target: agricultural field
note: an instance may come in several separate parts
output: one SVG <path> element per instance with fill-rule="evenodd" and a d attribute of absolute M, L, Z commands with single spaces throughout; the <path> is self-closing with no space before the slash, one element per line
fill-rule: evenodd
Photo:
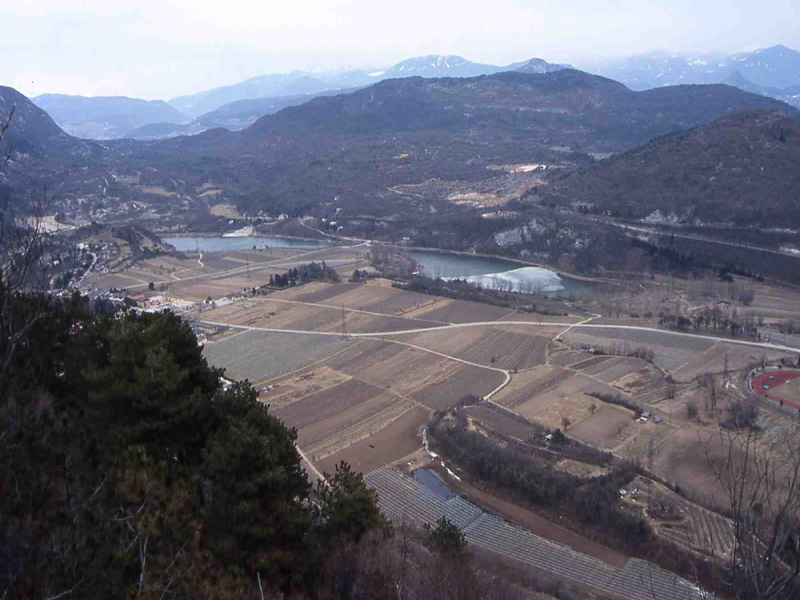
<path fill-rule="evenodd" d="M 532 371 L 542 373 L 543 377 L 535 379 L 527 384 L 520 387 L 509 386 L 500 392 L 494 399 L 500 404 L 512 409 L 523 417 L 535 420 L 551 427 L 561 427 L 559 417 L 558 424 L 553 423 L 555 416 L 562 413 L 582 418 L 588 414 L 589 406 L 596 401 L 583 398 L 587 394 L 613 394 L 618 392 L 608 384 L 596 378 L 562 368 L 546 367 L 549 371 L 539 368 Z M 578 405 L 584 408 L 578 410 Z"/>
<path fill-rule="evenodd" d="M 530 400 L 536 394 L 542 394 L 555 387 L 572 376 L 571 372 L 557 367 L 545 366 L 540 366 L 512 377 L 511 382 L 493 398 L 495 402 L 517 412 L 519 407 Z"/>
<path fill-rule="evenodd" d="M 370 436 L 324 458 L 318 462 L 320 470 L 333 473 L 336 465 L 343 461 L 348 462 L 355 470 L 368 473 L 384 465 L 391 464 L 417 451 L 421 447 L 420 430 L 430 417 L 430 412 L 422 407 L 414 407 L 375 434 Z"/>
<path fill-rule="evenodd" d="M 422 326 L 433 326 L 437 324 L 425 322 L 421 324 L 404 318 L 365 313 L 357 309 L 339 308 L 310 304 L 303 304 L 293 300 L 259 296 L 203 312 L 203 321 L 218 322 L 240 326 L 261 328 L 340 333 L 364 333 L 390 331 L 400 331 Z"/>
<path fill-rule="evenodd" d="M 596 411 L 568 429 L 568 433 L 575 438 L 599 448 L 606 448 L 607 444 L 633 423 L 634 415 L 632 411 L 618 406 L 610 405 L 605 405 L 595 399 L 597 407 Z"/>
<path fill-rule="evenodd" d="M 547 346 L 550 340 L 550 335 L 554 335 L 558 332 L 548 327 L 529 327 L 505 325 L 494 327 L 471 327 L 438 332 L 429 332 L 399 336 L 396 339 L 482 365 L 510 370 L 521 370 L 544 364 L 546 360 Z"/>
<path fill-rule="evenodd" d="M 233 329 L 234 333 L 218 341 L 206 343 L 203 354 L 211 365 L 225 368 L 227 376 L 239 380 L 248 379 L 253 382 L 276 376 L 282 373 L 300 368 L 309 363 L 346 347 L 346 342 L 335 336 L 306 336 L 298 334 L 286 334 L 241 330 L 237 332 Z"/>
<path fill-rule="evenodd" d="M 298 431 L 298 443 L 312 462 L 330 471 L 338 460 L 347 460 L 360 469 L 370 470 L 400 459 L 420 448 L 419 430 L 433 410 L 451 407 L 468 394 L 484 395 L 502 383 L 506 377 L 502 372 L 469 365 L 398 341 L 303 334 L 273 333 L 250 330 L 244 331 L 208 344 L 204 352 L 212 364 L 227 367 L 230 377 L 252 380 L 273 413 Z M 202 315 L 248 326 L 269 322 L 290 328 L 313 319 L 320 312 L 332 312 L 322 307 L 296 304 L 291 301 L 277 302 L 257 298 L 208 311 Z M 265 314 L 265 306 L 277 308 Z"/>
<path fill-rule="evenodd" d="M 172 296 L 197 301 L 234 297 L 214 308 L 204 304 L 192 316 L 212 330 L 202 352 L 210 364 L 225 368 L 227 378 L 251 381 L 272 414 L 297 430 L 297 444 L 315 468 L 331 473 L 342 459 L 363 473 L 382 473 L 387 494 L 407 486 L 384 468 L 421 456 L 421 430 L 435 412 L 455 407 L 467 395 L 483 397 L 508 381 L 490 400 L 462 408 L 477 429 L 525 442 L 543 436 L 541 427 L 563 429 L 569 437 L 644 466 L 684 488 L 689 496 L 723 504 L 724 496 L 711 461 L 724 461 L 726 449 L 719 435 L 718 417 L 710 408 L 706 374 L 741 371 L 766 361 L 777 361 L 793 354 L 668 332 L 620 328 L 622 324 L 654 326 L 656 319 L 643 320 L 624 314 L 618 319 L 594 318 L 584 327 L 566 327 L 590 317 L 559 303 L 571 316 L 545 316 L 496 306 L 405 291 L 380 278 L 357 284 L 346 281 L 353 269 L 367 267 L 364 249 L 327 248 L 322 250 L 292 249 L 251 250 L 149 258 L 122 272 L 95 276 L 95 285 L 136 286 L 146 297 L 167 288 Z M 651 519 L 659 535 L 700 552 L 722 552 L 726 544 L 722 518 L 653 483 L 650 502 L 669 507 Z M 538 560 L 518 546 L 538 543 L 488 514 L 469 522 L 470 512 L 460 504 L 453 514 L 464 517 L 474 539 L 485 539 L 486 546 L 532 565 Z M 315 282 L 253 295 L 250 291 L 293 266 L 324 260 L 342 274 L 342 283 Z M 798 431 L 795 422 L 765 410 L 759 415 L 759 442 L 762 455 L 786 460 L 786 440 Z M 726 381 L 716 376 L 720 412 L 734 398 L 747 397 L 739 375 Z M 767 286 L 757 294 L 754 310 L 778 315 L 786 294 L 770 294 Z M 603 468 L 567 459 L 558 463 L 559 468 L 587 479 L 604 473 Z M 630 308 L 657 296 L 662 307 L 665 290 L 660 282 L 643 292 L 626 291 Z M 778 397 L 800 401 L 799 378 L 769 390 Z M 399 496 L 388 500 L 389 507 L 427 514 L 431 511 Z M 578 302 L 581 307 L 608 315 L 608 298 Z M 681 293 L 675 308 L 687 315 L 698 308 Z M 611 587 L 615 575 L 598 568 L 595 575 Z M 646 423 L 636 420 L 633 407 L 653 413 Z M 630 408 L 602 401 L 597 394 L 617 397 Z M 418 331 L 447 325 L 478 323 L 472 326 Z M 598 323 L 612 324 L 610 328 L 590 327 Z M 152 280 L 156 290 L 146 290 Z"/>
<path fill-rule="evenodd" d="M 576 424 L 584 420 L 592 414 L 592 405 L 596 406 L 596 399 L 579 392 L 578 392 L 564 398 L 560 401 L 549 406 L 535 415 L 535 421 L 540 424 L 550 429 L 555 429 L 560 428 L 569 431 L 572 424 Z M 564 423 L 567 423 L 566 428 Z"/>
<path fill-rule="evenodd" d="M 679 430 L 677 426 L 664 422 L 657 424 L 651 420 L 646 423 L 635 421 L 628 427 L 633 433 L 622 446 L 614 449 L 615 453 L 619 454 L 635 463 L 646 465 L 650 459 L 651 452 L 654 458 L 660 446 Z"/>
<path fill-rule="evenodd" d="M 680 368 L 674 371 L 672 375 L 675 380 L 681 382 L 690 381 L 705 373 L 722 373 L 726 370 L 733 371 L 744 369 L 751 369 L 765 362 L 792 357 L 789 353 L 780 351 L 720 342 L 715 344 L 698 356 L 694 357 Z"/>
<path fill-rule="evenodd" d="M 726 507 L 727 497 L 715 470 L 715 465 L 723 464 L 727 457 L 726 447 L 718 431 L 710 427 L 683 427 L 678 429 L 655 450 L 653 460 L 653 471 L 679 483 L 692 497 L 700 498 L 707 502 Z M 645 454 L 647 448 L 642 448 Z"/>
<path fill-rule="evenodd" d="M 607 328 L 599 329 L 573 329 L 564 336 L 570 344 L 577 348 L 583 345 L 595 346 L 614 354 L 625 354 L 638 348 L 650 350 L 654 353 L 654 361 L 660 367 L 668 371 L 672 371 L 678 369 L 712 346 L 714 341 L 704 339 L 698 336 L 677 335 L 666 332 L 645 331 Z"/>
<path fill-rule="evenodd" d="M 629 373 L 619 378 L 614 381 L 614 386 L 624 393 L 632 396 L 635 398 L 648 392 L 657 389 L 665 384 L 665 378 L 661 371 L 649 364 L 648 364 L 637 370 Z"/>
<path fill-rule="evenodd" d="M 523 442 L 537 435 L 540 431 L 532 426 L 530 422 L 514 415 L 502 409 L 487 403 L 482 403 L 463 408 L 464 412 L 471 418 L 479 422 L 483 427 L 496 432 L 500 434 L 517 440 Z"/>
<path fill-rule="evenodd" d="M 734 542 L 734 538 L 731 521 L 719 514 L 692 503 L 660 483 L 638 476 L 627 488 L 638 491 L 634 494 L 628 494 L 625 501 L 629 509 L 639 513 L 647 519 L 656 534 L 675 543 L 678 547 L 687 547 L 703 555 L 717 557 L 729 555 Z"/>
<path fill-rule="evenodd" d="M 571 459 L 564 459 L 556 463 L 556 467 L 563 471 L 584 479 L 588 479 L 608 474 L 611 470 L 608 468 Z"/>
<path fill-rule="evenodd" d="M 431 383 L 414 392 L 413 397 L 426 406 L 435 410 L 444 410 L 454 406 L 467 395 L 484 396 L 500 385 L 505 379 L 504 374 L 494 371 L 489 371 L 468 365 L 461 365 L 455 373 L 440 381 Z"/>
<path fill-rule="evenodd" d="M 425 307 L 409 312 L 404 316 L 419 317 L 429 320 L 447 323 L 463 323 L 499 320 L 511 313 L 512 309 L 462 300 L 447 299 L 435 306 Z"/>

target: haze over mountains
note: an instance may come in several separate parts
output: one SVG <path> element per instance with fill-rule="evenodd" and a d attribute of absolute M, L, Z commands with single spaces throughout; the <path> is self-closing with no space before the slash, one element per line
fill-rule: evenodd
<path fill-rule="evenodd" d="M 617 59 L 592 62 L 587 60 L 586 68 L 621 82 L 632 89 L 639 90 L 668 85 L 720 83 L 737 72 L 753 84 L 764 87 L 780 89 L 800 85 L 800 52 L 781 45 L 753 51 L 729 54 L 711 53 L 694 55 L 657 51 Z"/>
<path fill-rule="evenodd" d="M 35 103 L 46 110 L 67 133 L 90 139 L 112 139 L 124 137 L 146 140 L 162 139 L 179 135 L 193 135 L 212 128 L 242 129 L 254 123 L 258 118 L 307 101 L 318 96 L 356 90 L 386 79 L 412 77 L 472 77 L 506 71 L 545 73 L 572 67 L 564 64 L 553 64 L 538 58 L 503 66 L 476 63 L 455 55 L 429 55 L 405 60 L 385 70 L 352 70 L 336 73 L 327 73 L 295 70 L 288 73 L 263 75 L 242 82 L 172 99 L 167 102 L 118 97 L 96 98 L 47 94 L 34 98 Z M 658 51 L 609 61 L 590 62 L 585 65 L 586 70 L 606 76 L 638 91 L 670 85 L 725 83 L 756 94 L 773 97 L 800 108 L 800 53 L 780 45 L 753 52 L 688 56 Z"/>
<path fill-rule="evenodd" d="M 70 96 L 58 94 L 44 94 L 32 99 L 38 106 L 43 109 L 68 133 L 77 137 L 102 140 L 124 137 L 134 129 L 150 123 L 167 121 L 178 123 L 184 123 L 190 121 L 186 116 L 165 102 L 158 100 L 152 101 L 123 97 L 96 97 Z"/>
<path fill-rule="evenodd" d="M 266 75 L 249 79 L 243 82 L 173 99 L 168 103 L 178 110 L 193 117 L 197 117 L 238 100 L 293 96 L 362 87 L 387 79 L 419 76 L 428 78 L 449 77 L 472 77 L 504 71 L 512 71 L 524 66 L 526 62 L 502 66 L 475 63 L 455 55 L 430 55 L 407 59 L 385 70 L 352 70 L 330 74 L 322 73 L 318 74 L 308 71 L 294 71 L 284 74 Z M 557 70 L 569 65 L 550 65 L 549 70 Z M 545 65 L 549 64 L 537 59 Z"/>
<path fill-rule="evenodd" d="M 520 69 L 536 73 L 550 72 L 571 66 L 550 64 L 541 59 L 533 59 L 501 67 L 474 63 L 458 56 L 429 55 L 405 60 L 384 71 L 350 70 L 339 73 L 319 73 L 297 70 L 288 73 L 263 75 L 232 85 L 215 88 L 194 94 L 175 98 L 166 103 L 159 101 L 148 102 L 130 98 L 90 98 L 77 96 L 45 95 L 33 98 L 38 105 L 53 112 L 54 117 L 65 130 L 77 136 L 92 139 L 111 139 L 125 137 L 146 140 L 196 134 L 211 128 L 222 127 L 234 130 L 245 128 L 260 117 L 303 102 L 320 95 L 331 95 L 344 91 L 358 89 L 386 79 L 418 76 L 430 78 L 443 77 L 468 77 Z"/>
<path fill-rule="evenodd" d="M 800 108 L 800 52 L 780 45 L 748 52 L 728 54 L 714 53 L 691 55 L 656 51 L 615 60 L 588 62 L 584 68 L 619 81 L 634 90 L 642 90 L 671 85 L 725 83 L 754 93 L 774 97 Z"/>

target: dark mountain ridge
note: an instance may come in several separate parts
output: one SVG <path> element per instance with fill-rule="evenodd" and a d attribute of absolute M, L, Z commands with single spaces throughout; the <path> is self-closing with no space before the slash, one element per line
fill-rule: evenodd
<path fill-rule="evenodd" d="M 547 201 L 566 205 L 588 207 L 590 211 L 619 217 L 688 224 L 733 224 L 747 226 L 766 226 L 799 227 L 800 222 L 800 121 L 796 111 L 752 110 L 726 115 L 709 124 L 659 137 L 641 147 L 554 179 L 542 192 Z"/>
<path fill-rule="evenodd" d="M 789 108 L 783 103 L 739 90 L 730 86 L 677 86 L 635 93 L 614 80 L 570 69 L 543 74 L 505 72 L 465 79 L 450 78 L 436 79 L 411 78 L 387 80 L 350 94 L 315 99 L 303 105 L 292 107 L 258 120 L 252 127 L 242 132 L 243 137 L 252 140 L 262 135 L 298 133 L 336 133 L 365 134 L 381 132 L 420 130 L 439 130 L 458 131 L 474 136 L 493 127 L 512 135 L 533 134 L 544 143 L 568 145 L 574 150 L 607 152 L 628 149 L 661 134 L 709 122 L 728 112 L 759 108 Z"/>
<path fill-rule="evenodd" d="M 10 146 L 19 153 L 40 155 L 67 150 L 72 146 L 77 145 L 77 140 L 65 133 L 45 111 L 38 107 L 25 96 L 12 88 L 0 85 L 0 123 L 4 122 L 13 109 L 14 113 L 11 126 L 2 141 L 1 153 L 6 154 Z"/>
<path fill-rule="evenodd" d="M 472 78 L 410 78 L 387 80 L 353 93 L 315 99 L 262 118 L 237 134 L 220 130 L 133 147 L 125 162 L 141 171 L 149 164 L 191 185 L 202 185 L 211 176 L 225 184 L 228 198 L 249 212 L 311 210 L 338 197 L 338 205 L 351 214 L 382 216 L 401 213 L 425 215 L 431 208 L 413 196 L 392 191 L 396 185 L 420 183 L 434 179 L 476 181 L 496 175 L 488 166 L 530 162 L 569 166 L 591 163 L 590 152 L 602 155 L 631 149 L 659 135 L 710 122 L 730 112 L 751 109 L 794 110 L 786 104 L 727 86 L 680 86 L 636 93 L 615 81 L 574 70 L 562 70 L 554 73 L 534 74 L 506 72 Z M 433 201 L 440 212 L 456 209 L 445 197 Z"/>
<path fill-rule="evenodd" d="M 89 161 L 77 153 L 61 170 L 48 169 L 46 163 L 32 171 L 46 177 L 56 198 L 83 218 L 96 218 L 86 211 L 101 210 L 100 217 L 122 219 L 134 214 L 141 220 L 141 202 L 153 207 L 153 214 L 176 215 L 208 208 L 198 190 L 209 182 L 221 189 L 223 197 L 251 214 L 263 209 L 271 213 L 312 211 L 335 198 L 346 214 L 424 216 L 433 209 L 446 212 L 459 209 L 443 196 L 430 202 L 392 190 L 399 184 L 419 184 L 433 179 L 470 182 L 495 177 L 494 165 L 541 163 L 566 167 L 591 163 L 590 152 L 603 155 L 632 149 L 658 135 L 706 123 L 734 111 L 765 108 L 793 110 L 785 104 L 727 86 L 680 86 L 637 93 L 610 79 L 569 69 L 543 74 L 506 72 L 472 78 L 410 78 L 387 80 L 352 93 L 314 99 L 263 118 L 239 133 L 217 128 L 198 135 L 152 142 L 106 141 Z M 118 207 L 130 200 L 124 211 Z"/>

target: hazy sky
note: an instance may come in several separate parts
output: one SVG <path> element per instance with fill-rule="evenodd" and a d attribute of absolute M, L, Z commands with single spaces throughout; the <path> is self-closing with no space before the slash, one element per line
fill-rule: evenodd
<path fill-rule="evenodd" d="M 533 57 L 579 65 L 590 57 L 619 55 L 661 49 L 685 52 L 749 50 L 781 43 L 800 50 L 800 0 L 661 0 L 493 0 L 402 0 L 388 3 L 381 0 L 194 0 L 190 2 L 174 0 L 1 0 L 0 5 L 0 53 L 3 65 L 0 84 L 13 86 L 30 97 L 47 92 L 92 95 L 123 95 L 164 99 L 238 81 L 261 74 L 299 69 L 388 66 L 405 58 L 426 54 L 458 54 L 477 62 L 505 64 Z"/>

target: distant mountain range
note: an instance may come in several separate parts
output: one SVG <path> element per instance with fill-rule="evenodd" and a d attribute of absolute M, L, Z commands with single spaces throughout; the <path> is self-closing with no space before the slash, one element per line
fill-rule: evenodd
<path fill-rule="evenodd" d="M 71 135 L 82 138 L 101 140 L 114 139 L 123 137 L 131 131 L 149 123 L 164 121 L 179 123 L 186 123 L 192 120 L 165 102 L 160 100 L 150 101 L 125 97 L 90 97 L 55 94 L 45 94 L 32 98 L 35 104 L 46 111 L 59 125 L 62 129 Z"/>
<path fill-rule="evenodd" d="M 339 73 L 317 73 L 305 71 L 263 75 L 232 85 L 220 87 L 170 100 L 149 102 L 132 98 L 91 98 L 55 95 L 39 96 L 33 100 L 48 112 L 67 133 L 88 139 L 111 139 L 125 137 L 143 140 L 156 140 L 182 135 L 192 135 L 218 127 L 237 130 L 247 127 L 261 117 L 322 95 L 330 96 L 362 88 L 386 79 L 416 77 L 432 78 L 453 77 L 472 77 L 510 71 L 542 74 L 568 68 L 572 65 L 549 63 L 539 58 L 504 66 L 476 63 L 454 55 L 431 55 L 407 59 L 385 70 L 351 70 Z M 603 75 L 622 83 L 633 90 L 643 90 L 671 85 L 725 83 L 753 93 L 771 97 L 800 108 L 800 53 L 781 45 L 752 52 L 731 54 L 708 54 L 693 56 L 656 52 L 607 61 L 595 61 L 583 65 L 587 71 Z"/>
<path fill-rule="evenodd" d="M 749 52 L 727 54 L 715 53 L 692 55 L 655 51 L 614 60 L 590 61 L 580 67 L 619 81 L 634 90 L 642 90 L 671 85 L 727 83 L 751 91 L 778 98 L 800 106 L 798 91 L 800 84 L 800 52 L 781 45 Z"/>
<path fill-rule="evenodd" d="M 273 97 L 301 97 L 308 94 L 315 94 L 323 91 L 357 87 L 367 85 L 378 80 L 365 71 L 357 70 L 349 71 L 339 74 L 316 74 L 306 71 L 297 70 L 287 73 L 262 75 L 236 84 L 214 88 L 194 94 L 175 98 L 168 101 L 171 106 L 192 118 L 196 118 L 232 102 L 240 100 Z"/>
<path fill-rule="evenodd" d="M 181 135 L 194 135 L 210 129 L 221 128 L 237 131 L 252 125 L 258 118 L 275 113 L 287 107 L 302 104 L 316 97 L 333 95 L 355 91 L 351 90 L 330 90 L 322 92 L 282 97 L 268 97 L 233 101 L 217 109 L 207 113 L 188 123 L 184 124 L 165 122 L 151 123 L 128 132 L 126 137 L 143 141 L 149 141 L 169 138 Z"/>
<path fill-rule="evenodd" d="M 471 77 L 519 69 L 528 63 L 516 63 L 505 67 L 471 62 L 462 57 L 453 55 L 429 55 L 407 59 L 384 71 L 351 70 L 336 74 L 319 74 L 298 70 L 283 74 L 266 75 L 249 79 L 243 82 L 173 99 L 168 103 L 181 112 L 196 118 L 234 101 L 276 97 L 301 97 L 305 94 L 311 94 L 363 87 L 385 79 L 412 77 L 417 76 L 428 78 L 455 77 Z M 533 59 L 554 70 L 570 65 L 551 65 L 540 59 Z"/>
<path fill-rule="evenodd" d="M 405 60 L 384 71 L 352 70 L 334 74 L 319 74 L 298 70 L 282 74 L 270 74 L 249 79 L 242 82 L 172 99 L 168 102 L 121 97 L 89 97 L 46 94 L 34 98 L 35 103 L 46 110 L 66 132 L 81 138 L 104 140 L 126 137 L 143 140 L 156 140 L 182 135 L 192 135 L 217 127 L 238 130 L 249 126 L 259 118 L 287 107 L 301 104 L 315 97 L 350 92 L 386 79 L 420 76 L 429 78 L 452 77 L 469 77 L 519 69 L 532 73 L 552 72 L 570 66 L 551 64 L 537 58 L 503 67 L 474 63 L 458 56 L 432 55 Z"/>
<path fill-rule="evenodd" d="M 724 84 L 733 86 L 746 91 L 757 94 L 774 98 L 785 102 L 793 106 L 800 108 L 800 85 L 795 85 L 781 89 L 757 85 L 746 79 L 739 71 L 736 71 L 723 81 Z"/>

